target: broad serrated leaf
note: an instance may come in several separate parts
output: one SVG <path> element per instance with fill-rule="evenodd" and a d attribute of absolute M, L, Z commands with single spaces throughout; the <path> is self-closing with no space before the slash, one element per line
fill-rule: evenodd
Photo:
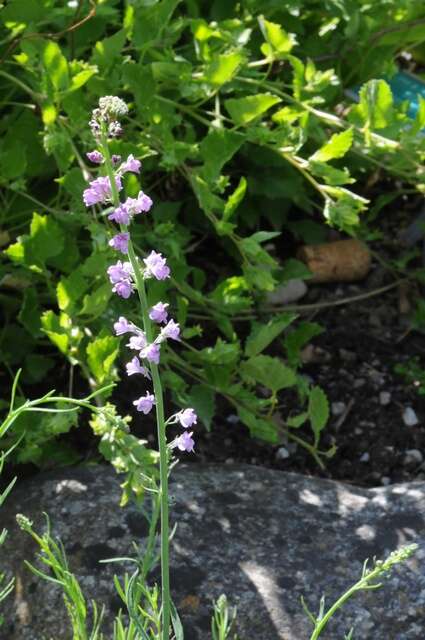
<path fill-rule="evenodd" d="M 326 425 L 329 418 L 329 404 L 325 393 L 320 387 L 316 386 L 311 389 L 309 396 L 308 411 L 309 418 L 315 438 L 315 448 L 318 445 L 321 432 Z"/>
<path fill-rule="evenodd" d="M 292 49 L 296 42 L 295 36 L 286 32 L 280 24 L 274 23 L 267 20 L 261 15 L 258 20 L 261 30 L 266 41 L 267 42 L 261 45 L 261 51 L 266 57 L 279 59 L 285 57 Z"/>
<path fill-rule="evenodd" d="M 85 278 L 82 276 L 80 271 L 76 270 L 70 276 L 62 278 L 57 285 L 56 292 L 59 308 L 63 311 L 70 313 L 74 313 L 76 303 L 82 296 L 89 286 Z"/>
<path fill-rule="evenodd" d="M 55 41 L 48 41 L 44 48 L 42 60 L 47 73 L 46 74 L 47 83 L 51 83 L 55 91 L 63 91 L 67 89 L 69 85 L 69 78 L 68 63 L 59 46 Z"/>
<path fill-rule="evenodd" d="M 245 55 L 240 51 L 236 51 L 230 53 L 222 54 L 215 56 L 205 70 L 204 75 L 205 80 L 215 88 L 219 87 L 233 79 L 240 67 L 245 62 Z"/>
<path fill-rule="evenodd" d="M 232 98 L 225 101 L 225 106 L 235 124 L 240 125 L 244 125 L 249 123 L 258 118 L 266 112 L 273 106 L 281 102 L 280 98 L 269 93 L 260 93 L 258 94 L 236 99 Z"/>
<path fill-rule="evenodd" d="M 251 437 L 257 438 L 273 444 L 278 444 L 278 439 L 277 426 L 270 420 L 258 417 L 250 411 L 238 405 L 238 414 L 240 419 L 249 429 Z"/>
<path fill-rule="evenodd" d="M 202 171 L 202 176 L 209 182 L 217 180 L 220 174 L 222 167 L 229 161 L 242 145 L 244 141 L 244 136 L 239 133 L 222 129 L 210 131 L 206 137 L 201 142 L 199 148 L 204 164 Z"/>
<path fill-rule="evenodd" d="M 113 365 L 119 353 L 119 340 L 113 336 L 104 336 L 106 337 L 97 338 L 88 344 L 86 351 L 87 351 L 87 361 L 90 369 L 97 381 L 101 384 L 108 378 L 111 376 Z"/>
<path fill-rule="evenodd" d="M 360 99 L 359 105 L 355 109 L 361 116 L 366 126 L 372 130 L 384 128 L 390 124 L 393 108 L 393 98 L 390 86 L 385 80 L 379 79 L 372 79 L 362 86 L 359 93 Z"/>
<path fill-rule="evenodd" d="M 301 362 L 301 358 L 300 353 L 302 348 L 314 337 L 323 333 L 324 329 L 319 324 L 301 321 L 295 329 L 286 335 L 284 340 L 284 344 L 286 351 L 289 365 L 295 367 L 299 366 Z"/>
<path fill-rule="evenodd" d="M 250 357 L 255 356 L 261 353 L 268 345 L 272 343 L 274 339 L 296 319 L 297 315 L 289 312 L 278 315 L 271 320 L 266 324 L 254 324 L 253 328 L 247 339 L 245 347 L 245 356 Z"/>
<path fill-rule="evenodd" d="M 250 380 L 250 379 L 268 388 L 274 393 L 282 389 L 296 385 L 296 375 L 294 371 L 278 359 L 270 356 L 261 355 L 257 355 L 242 363 L 241 368 L 242 376 Z"/>
<path fill-rule="evenodd" d="M 215 413 L 215 392 L 211 389 L 203 385 L 196 385 L 191 388 L 189 396 L 189 403 L 194 409 L 199 418 L 209 431 L 211 427 L 211 422 Z"/>
<path fill-rule="evenodd" d="M 352 146 L 353 138 L 353 128 L 349 128 L 342 132 L 332 135 L 330 139 L 318 150 L 311 156 L 310 161 L 327 162 L 330 160 L 343 157 Z"/>

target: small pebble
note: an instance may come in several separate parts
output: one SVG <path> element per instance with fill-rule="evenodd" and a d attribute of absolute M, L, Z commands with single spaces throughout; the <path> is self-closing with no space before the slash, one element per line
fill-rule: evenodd
<path fill-rule="evenodd" d="M 307 292 L 307 287 L 304 281 L 300 279 L 293 279 L 280 286 L 272 292 L 268 294 L 266 298 L 268 303 L 273 304 L 288 304 L 296 301 L 303 297 Z"/>
<path fill-rule="evenodd" d="M 419 422 L 418 418 L 415 412 L 412 407 L 406 407 L 403 412 L 402 416 L 404 424 L 410 427 L 415 426 L 420 423 Z"/>
<path fill-rule="evenodd" d="M 283 460 L 289 458 L 290 454 L 288 450 L 284 447 L 280 447 L 276 452 L 275 456 L 277 460 Z"/>
<path fill-rule="evenodd" d="M 385 486 L 389 486 L 387 485 L 391 484 L 391 480 L 390 478 L 386 476 L 382 476 L 381 480 L 381 484 Z"/>
<path fill-rule="evenodd" d="M 369 462 L 370 458 L 370 454 L 367 452 L 366 452 L 362 454 L 360 458 L 360 462 L 364 462 L 365 463 Z"/>
<path fill-rule="evenodd" d="M 410 449 L 406 450 L 405 455 L 403 460 L 404 464 L 409 465 L 415 464 L 419 465 L 422 464 L 423 460 L 423 455 L 420 450 L 416 449 Z"/>
<path fill-rule="evenodd" d="M 239 422 L 239 418 L 238 416 L 234 414 L 231 414 L 226 417 L 226 421 L 231 424 L 235 424 Z"/>
<path fill-rule="evenodd" d="M 391 401 L 391 393 L 387 391 L 381 391 L 379 395 L 379 402 L 381 406 L 387 406 Z"/>
<path fill-rule="evenodd" d="M 338 401 L 337 402 L 333 402 L 331 405 L 331 411 L 333 416 L 339 416 L 343 414 L 346 409 L 346 405 L 344 402 Z"/>
<path fill-rule="evenodd" d="M 359 388 L 365 385 L 366 381 L 364 378 L 359 378 L 354 381 L 353 386 L 355 388 Z"/>

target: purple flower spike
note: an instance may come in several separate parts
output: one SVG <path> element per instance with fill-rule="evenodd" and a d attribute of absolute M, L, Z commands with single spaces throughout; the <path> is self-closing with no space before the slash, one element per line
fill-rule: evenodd
<path fill-rule="evenodd" d="M 195 443 L 192 437 L 193 432 L 189 432 L 185 431 L 180 436 L 175 439 L 174 444 L 180 451 L 193 452 Z"/>
<path fill-rule="evenodd" d="M 94 150 L 95 151 L 88 152 L 86 155 L 87 157 L 92 163 L 97 164 L 101 164 L 104 162 L 104 158 L 101 152 Z"/>
<path fill-rule="evenodd" d="M 131 154 L 130 154 L 125 162 L 121 165 L 120 169 L 121 173 L 131 172 L 135 173 L 139 173 L 141 168 L 141 163 L 139 160 L 135 159 L 133 155 Z"/>
<path fill-rule="evenodd" d="M 170 277 L 170 270 L 166 263 L 166 259 L 159 253 L 152 251 L 150 255 L 142 261 L 145 263 L 146 269 L 145 267 L 144 277 L 154 277 L 159 280 L 163 280 Z"/>
<path fill-rule="evenodd" d="M 116 235 L 110 240 L 108 244 L 113 248 L 118 251 L 126 255 L 128 252 L 129 233 L 124 233 L 120 233 Z"/>
<path fill-rule="evenodd" d="M 128 208 L 125 203 L 122 204 L 110 214 L 108 215 L 108 219 L 114 221 L 118 224 L 122 224 L 128 226 L 131 220 L 131 214 Z"/>
<path fill-rule="evenodd" d="M 142 366 L 137 356 L 134 356 L 131 361 L 126 364 L 126 369 L 128 377 L 135 374 L 141 374 L 146 377 L 150 379 L 150 376 L 148 370 Z"/>
<path fill-rule="evenodd" d="M 116 283 L 112 289 L 112 291 L 121 297 L 125 299 L 128 299 L 133 292 L 134 288 L 131 282 L 127 280 L 123 280 L 117 283 Z"/>
<path fill-rule="evenodd" d="M 87 207 L 92 206 L 98 203 L 105 203 L 111 200 L 112 196 L 111 189 L 111 184 L 108 177 L 100 177 L 89 183 L 89 188 L 85 189 L 83 193 L 83 199 L 84 203 Z M 121 177 L 118 174 L 115 178 L 115 182 L 118 192 L 122 189 Z"/>
<path fill-rule="evenodd" d="M 194 408 L 188 408 L 181 411 L 176 416 L 181 425 L 186 429 L 197 423 L 197 415 L 193 409 Z"/>
<path fill-rule="evenodd" d="M 151 320 L 160 324 L 166 322 L 168 317 L 167 308 L 170 305 L 167 303 L 158 302 L 157 304 L 152 307 L 149 313 L 149 317 Z"/>
<path fill-rule="evenodd" d="M 177 324 L 172 318 L 162 329 L 159 337 L 160 341 L 165 339 L 180 340 L 180 327 L 178 323 Z"/>
<path fill-rule="evenodd" d="M 127 346 L 131 349 L 135 350 L 140 351 L 146 347 L 147 345 L 146 335 L 142 332 L 140 334 L 133 336 L 131 336 L 129 342 L 126 346 Z"/>
<path fill-rule="evenodd" d="M 152 343 L 143 348 L 140 352 L 139 355 L 141 358 L 146 359 L 150 362 L 155 364 L 159 364 L 160 356 L 160 347 L 158 344 Z"/>
<path fill-rule="evenodd" d="M 146 391 L 146 395 L 141 397 L 133 402 L 133 405 L 135 405 L 137 410 L 142 412 L 147 415 L 151 410 L 155 402 L 155 396 Z"/>
<path fill-rule="evenodd" d="M 134 325 L 128 321 L 125 317 L 121 316 L 114 324 L 114 329 L 116 336 L 124 335 L 124 334 L 133 332 L 135 329 Z"/>

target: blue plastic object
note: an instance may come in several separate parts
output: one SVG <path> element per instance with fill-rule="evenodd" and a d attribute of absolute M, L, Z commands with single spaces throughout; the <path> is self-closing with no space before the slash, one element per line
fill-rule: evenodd
<path fill-rule="evenodd" d="M 412 74 L 403 71 L 399 71 L 391 78 L 385 78 L 391 89 L 395 103 L 400 103 L 407 100 L 409 104 L 408 111 L 408 116 L 413 119 L 415 118 L 419 108 L 419 96 L 425 99 L 425 82 L 416 76 Z M 345 94 L 357 102 L 359 99 L 360 86 L 357 86 L 347 91 Z"/>

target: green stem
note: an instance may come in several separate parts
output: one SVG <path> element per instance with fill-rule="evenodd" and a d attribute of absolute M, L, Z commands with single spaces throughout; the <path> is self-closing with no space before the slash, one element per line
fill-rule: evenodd
<path fill-rule="evenodd" d="M 164 405 L 162 385 L 159 374 L 158 366 L 150 362 L 150 368 L 156 404 L 157 429 L 160 458 L 160 491 L 161 513 L 161 547 L 162 617 L 161 640 L 169 640 L 170 620 L 170 591 L 169 568 L 169 515 L 168 492 L 168 454 L 164 410 Z M 143 275 L 130 237 L 129 236 L 128 249 L 128 257 L 134 271 L 135 281 L 139 299 L 143 322 L 143 326 L 148 343 L 153 342 L 153 335 L 152 324 L 149 318 L 148 303 Z M 106 137 L 103 133 L 101 140 L 102 152 L 105 159 L 105 169 L 110 181 L 114 207 L 118 207 L 120 203 L 119 195 L 115 181 L 115 175 Z M 122 225 L 120 230 L 125 231 L 126 227 Z"/>

